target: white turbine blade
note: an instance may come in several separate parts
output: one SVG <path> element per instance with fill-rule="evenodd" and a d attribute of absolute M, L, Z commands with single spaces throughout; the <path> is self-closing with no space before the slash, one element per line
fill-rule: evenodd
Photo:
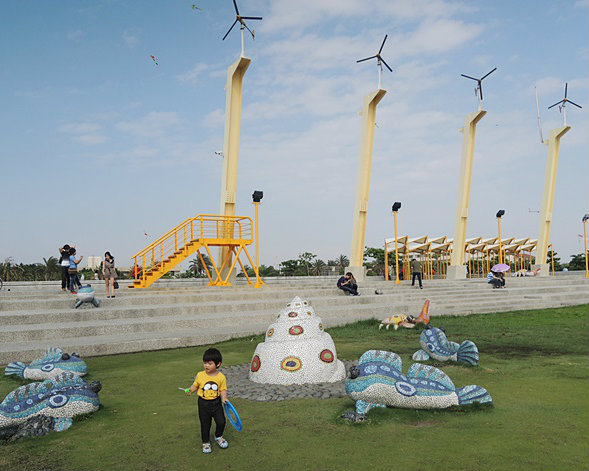
<path fill-rule="evenodd" d="M 543 135 L 542 130 L 540 113 L 539 109 L 539 105 L 537 88 L 535 86 L 535 92 L 537 111 L 537 119 L 539 134 L 540 135 L 541 143 L 544 143 Z"/>

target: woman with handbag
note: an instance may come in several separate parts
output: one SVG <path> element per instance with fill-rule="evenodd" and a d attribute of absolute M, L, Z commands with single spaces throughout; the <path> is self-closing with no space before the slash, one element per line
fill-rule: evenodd
<path fill-rule="evenodd" d="M 115 261 L 113 256 L 107 251 L 104 256 L 103 268 L 102 270 L 106 285 L 106 290 L 107 298 L 113 298 L 115 297 L 114 293 L 116 280 L 116 276 Z"/>
<path fill-rule="evenodd" d="M 75 258 L 76 250 L 74 247 L 71 247 L 69 251 L 69 264 L 68 273 L 70 281 L 70 294 L 77 294 L 76 288 L 81 288 L 82 286 L 80 281 L 78 275 L 77 267 L 83 258 L 81 255 L 78 259 Z"/>

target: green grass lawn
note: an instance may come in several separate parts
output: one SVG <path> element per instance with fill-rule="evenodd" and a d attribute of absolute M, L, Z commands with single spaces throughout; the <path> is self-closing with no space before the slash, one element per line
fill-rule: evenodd
<path fill-rule="evenodd" d="M 485 387 L 493 397 L 495 408 L 466 411 L 422 411 L 379 409 L 370 411 L 367 423 L 351 424 L 338 417 L 354 405 L 349 398 L 322 400 L 310 399 L 263 403 L 236 398 L 232 399 L 245 425 L 239 434 L 228 423 L 225 435 L 231 445 L 226 451 L 214 446 L 212 455 L 202 455 L 195 397 L 186 398 L 176 387 L 189 385 L 201 365 L 203 347 L 103 357 L 86 359 L 90 373 L 85 379 L 102 381 L 101 410 L 77 422 L 67 431 L 0 446 L 0 470 L 345 470 L 587 470 L 589 466 L 589 305 L 566 308 L 454 317 L 433 317 L 433 325 L 445 327 L 451 341 L 474 340 L 481 354 L 480 367 L 440 365 L 458 387 L 474 383 Z M 340 359 L 356 359 L 369 348 L 396 351 L 403 359 L 405 373 L 411 363 L 411 354 L 418 349 L 419 330 L 379 331 L 375 319 L 331 330 Z M 262 336 L 219 343 L 226 366 L 248 362 Z M 0 399 L 23 382 L 8 377 L 0 379 Z"/>

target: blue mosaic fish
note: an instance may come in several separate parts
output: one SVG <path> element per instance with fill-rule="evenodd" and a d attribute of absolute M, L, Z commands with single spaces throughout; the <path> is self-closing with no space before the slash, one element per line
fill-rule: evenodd
<path fill-rule="evenodd" d="M 95 412 L 100 406 L 98 394 L 102 387 L 98 380 L 88 384 L 78 376 L 71 373 L 63 373 L 56 377 L 43 381 L 22 386 L 9 393 L 0 405 L 0 437 L 5 438 L 19 434 L 19 428 L 34 420 L 49 417 L 52 429 L 56 431 L 62 431 L 71 427 L 73 416 Z"/>
<path fill-rule="evenodd" d="M 96 307 L 100 307 L 100 301 L 95 296 L 95 291 L 89 283 L 87 285 L 77 290 L 76 301 L 74 306 L 77 310 L 80 306 L 85 303 L 92 303 Z"/>
<path fill-rule="evenodd" d="M 86 363 L 74 353 L 70 355 L 64 352 L 59 348 L 52 347 L 47 349 L 44 357 L 33 360 L 28 366 L 24 363 L 20 362 L 12 362 L 7 365 L 5 369 L 5 375 L 15 375 L 25 379 L 42 380 L 52 378 L 64 372 L 70 372 L 78 376 L 82 376 L 86 374 L 88 369 Z"/>
<path fill-rule="evenodd" d="M 468 405 L 477 402 L 483 404 L 492 404 L 492 399 L 488 392 L 480 386 L 472 385 L 457 389 L 450 378 L 442 371 L 434 367 L 415 363 L 410 367 L 406 376 L 402 372 L 402 360 L 398 355 L 392 352 L 371 350 L 364 353 L 359 360 L 359 365 L 350 368 L 350 377 L 346 379 L 345 387 L 348 396 L 356 402 L 356 411 L 345 413 L 342 417 L 358 421 L 364 419 L 368 411 L 374 407 L 383 407 L 387 406 L 400 408 L 419 409 L 439 409 L 459 405 Z"/>
<path fill-rule="evenodd" d="M 441 329 L 433 327 L 422 331 L 420 338 L 420 344 L 422 348 L 413 354 L 412 359 L 416 361 L 426 361 L 432 358 L 439 361 L 450 361 L 466 363 L 474 366 L 478 365 L 479 357 L 478 349 L 472 341 L 468 340 L 463 341 L 460 345 L 447 339 L 445 332 Z"/>

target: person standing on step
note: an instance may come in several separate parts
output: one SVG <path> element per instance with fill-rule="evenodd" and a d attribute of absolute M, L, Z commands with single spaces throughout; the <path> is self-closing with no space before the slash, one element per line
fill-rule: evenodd
<path fill-rule="evenodd" d="M 82 287 L 80 280 L 79 280 L 77 267 L 83 258 L 83 255 L 76 259 L 75 257 L 76 251 L 75 247 L 71 247 L 69 251 L 69 266 L 68 271 L 70 283 L 70 293 L 75 294 L 77 293 L 76 289 Z"/>
<path fill-rule="evenodd" d="M 421 261 L 414 258 L 413 258 L 410 263 L 410 267 L 412 275 L 412 286 L 415 286 L 415 279 L 417 276 L 419 283 L 419 288 L 423 290 L 422 281 L 422 263 Z"/>
<path fill-rule="evenodd" d="M 69 290 L 70 286 L 69 279 L 69 275 L 68 271 L 70 263 L 69 260 L 69 255 L 70 245 L 66 244 L 58 249 L 60 255 L 59 262 L 61 269 L 61 287 L 62 291 Z"/>
<path fill-rule="evenodd" d="M 104 278 L 106 285 L 106 292 L 107 298 L 115 298 L 115 293 L 114 295 L 115 290 L 114 285 L 116 277 L 115 260 L 113 256 L 107 251 L 104 255 L 103 269 L 102 270 Z"/>

